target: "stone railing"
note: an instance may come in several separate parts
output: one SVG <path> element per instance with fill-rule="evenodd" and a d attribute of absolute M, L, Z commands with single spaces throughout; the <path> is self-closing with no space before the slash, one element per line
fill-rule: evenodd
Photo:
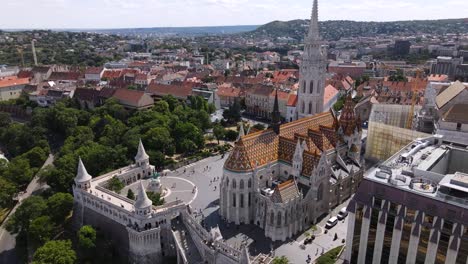
<path fill-rule="evenodd" d="M 104 193 L 117 199 L 131 204 L 133 205 L 136 202 L 124 196 L 122 196 L 116 193 L 105 188 L 100 186 L 96 186 L 95 188 L 99 191 Z"/>
<path fill-rule="evenodd" d="M 211 251 L 214 251 L 225 256 L 230 259 L 234 262 L 239 262 L 240 257 L 241 253 L 240 251 L 230 246 L 222 241 L 212 241 L 212 237 L 210 233 L 201 226 L 187 211 L 183 211 L 181 214 L 182 219 L 188 230 L 197 235 L 199 237 L 193 237 L 193 239 L 199 239 L 199 241 L 202 241 L 204 246 Z"/>

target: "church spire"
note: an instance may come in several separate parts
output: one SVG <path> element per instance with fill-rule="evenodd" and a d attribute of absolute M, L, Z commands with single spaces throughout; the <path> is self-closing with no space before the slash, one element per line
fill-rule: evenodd
<path fill-rule="evenodd" d="M 276 89 L 274 104 L 274 106 L 272 114 L 272 121 L 271 125 L 276 134 L 278 134 L 279 136 L 280 131 L 281 119 L 280 110 L 279 112 L 278 94 L 278 90 Z"/>
<path fill-rule="evenodd" d="M 308 38 L 312 40 L 319 40 L 320 38 L 319 32 L 318 13 L 318 0 L 314 0 L 311 18 L 308 35 Z"/>

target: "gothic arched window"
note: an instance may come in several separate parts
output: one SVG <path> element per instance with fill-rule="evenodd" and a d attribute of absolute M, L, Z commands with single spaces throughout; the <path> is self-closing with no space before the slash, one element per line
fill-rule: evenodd
<path fill-rule="evenodd" d="M 303 84 L 303 93 L 306 93 L 306 81 L 304 81 Z"/>
<path fill-rule="evenodd" d="M 314 93 L 314 81 L 312 80 L 311 79 L 309 88 L 310 94 L 312 94 Z"/>
<path fill-rule="evenodd" d="M 305 103 L 303 100 L 302 105 L 302 111 L 300 112 L 305 113 Z"/>
<path fill-rule="evenodd" d="M 236 208 L 236 194 L 234 193 L 232 194 L 233 198 L 233 204 L 232 202 L 234 208 L 235 206 Z"/>
<path fill-rule="evenodd" d="M 236 189 L 236 181 L 237 180 L 233 179 L 232 184 L 232 188 L 235 189 Z"/>
<path fill-rule="evenodd" d="M 318 188 L 317 195 L 317 201 L 321 201 L 323 197 L 323 184 L 321 183 Z"/>
<path fill-rule="evenodd" d="M 248 188 L 251 188 L 252 182 L 250 178 L 248 181 Z"/>
<path fill-rule="evenodd" d="M 312 102 L 309 102 L 309 106 L 308 110 L 309 114 L 312 114 Z"/>
<path fill-rule="evenodd" d="M 278 213 L 277 216 L 277 226 L 280 227 L 281 225 L 282 220 L 281 222 L 282 219 L 281 218 L 281 213 Z"/>
<path fill-rule="evenodd" d="M 229 184 L 229 178 L 226 178 L 226 185 L 228 188 Z"/>
<path fill-rule="evenodd" d="M 270 225 L 272 225 L 273 227 L 274 223 L 274 213 L 275 212 L 271 211 L 270 218 Z"/>
<path fill-rule="evenodd" d="M 240 189 L 244 189 L 244 181 L 242 180 L 240 180 Z"/>
<path fill-rule="evenodd" d="M 240 194 L 240 207 L 243 208 L 244 208 L 244 194 Z"/>
<path fill-rule="evenodd" d="M 286 226 L 288 223 L 288 212 L 286 209 L 285 214 L 285 222 L 284 220 Z"/>

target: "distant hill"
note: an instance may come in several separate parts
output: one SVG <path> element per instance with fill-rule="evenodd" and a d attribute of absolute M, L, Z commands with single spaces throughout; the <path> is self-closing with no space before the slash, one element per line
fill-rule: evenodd
<path fill-rule="evenodd" d="M 323 38 L 327 40 L 337 40 L 344 37 L 358 37 L 356 36 L 369 37 L 381 34 L 393 35 L 400 34 L 411 34 L 420 32 L 425 33 L 439 34 L 452 33 L 468 33 L 468 19 L 448 19 L 446 20 L 432 20 L 410 21 L 382 22 L 367 22 L 345 21 L 328 21 L 320 22 L 320 32 Z M 288 22 L 278 21 L 274 21 L 259 27 L 251 32 L 242 33 L 247 37 L 254 37 L 258 38 L 265 37 L 269 38 L 288 37 L 298 40 L 302 40 L 311 20 L 293 20 Z"/>
<path fill-rule="evenodd" d="M 116 34 L 128 36 L 147 34 L 161 36 L 192 36 L 211 35 L 234 34 L 244 32 L 248 32 L 256 29 L 260 26 L 256 25 L 244 25 L 240 26 L 222 26 L 200 27 L 165 27 L 143 28 L 114 29 L 85 30 L 79 30 L 84 31 L 98 33 Z"/>

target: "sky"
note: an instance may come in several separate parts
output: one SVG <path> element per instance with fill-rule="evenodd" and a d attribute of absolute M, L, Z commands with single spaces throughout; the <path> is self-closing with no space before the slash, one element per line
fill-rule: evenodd
<path fill-rule="evenodd" d="M 284 21 L 298 19 L 310 18 L 312 0 L 0 0 L 0 29 L 38 28 L 42 29 L 89 28 L 120 28 L 153 27 L 204 26 L 243 25 L 261 25 L 276 20 Z M 463 18 L 468 16 L 468 1 L 464 0 L 319 0 L 319 20 L 391 21 L 404 20 Z"/>

